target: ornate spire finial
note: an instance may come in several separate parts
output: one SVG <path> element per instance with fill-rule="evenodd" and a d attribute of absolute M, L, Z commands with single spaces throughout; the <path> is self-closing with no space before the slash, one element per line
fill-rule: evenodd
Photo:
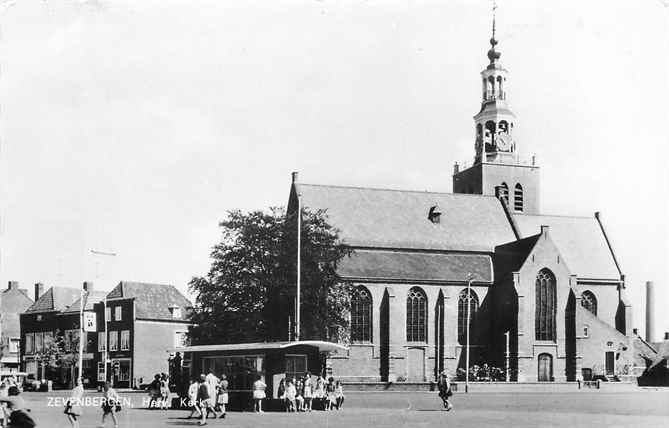
<path fill-rule="evenodd" d="M 490 40 L 491 48 L 488 52 L 488 57 L 490 61 L 490 64 L 494 64 L 500 57 L 502 53 L 495 51 L 495 47 L 498 43 L 495 37 L 496 33 L 496 8 L 497 10 L 496 0 L 493 0 L 492 15 L 492 36 Z"/>

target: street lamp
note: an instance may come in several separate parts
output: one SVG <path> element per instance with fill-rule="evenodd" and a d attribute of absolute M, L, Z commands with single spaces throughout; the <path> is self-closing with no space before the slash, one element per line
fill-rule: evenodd
<path fill-rule="evenodd" d="M 466 331 L 466 343 L 465 347 L 466 357 L 465 366 L 466 364 L 465 383 L 465 392 L 468 393 L 469 385 L 469 373 L 470 351 L 470 331 L 471 309 L 471 285 L 474 278 L 473 274 L 469 273 L 467 279 L 468 279 L 467 286 L 467 308 Z"/>

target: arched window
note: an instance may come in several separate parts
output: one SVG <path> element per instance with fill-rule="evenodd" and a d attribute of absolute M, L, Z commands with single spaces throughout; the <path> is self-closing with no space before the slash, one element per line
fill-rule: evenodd
<path fill-rule="evenodd" d="M 351 342 L 371 342 L 372 338 L 372 299 L 371 294 L 367 288 L 363 286 L 359 286 L 353 289 L 351 296 L 351 306 L 350 310 L 351 316 Z"/>
<path fill-rule="evenodd" d="M 500 186 L 500 191 L 499 198 L 505 202 L 508 206 L 508 202 L 509 196 L 508 198 L 509 192 L 508 186 L 504 181 Z"/>
<path fill-rule="evenodd" d="M 523 211 L 523 189 L 519 182 L 517 183 L 515 187 L 514 196 L 514 209 L 517 211 Z"/>
<path fill-rule="evenodd" d="M 460 344 L 464 345 L 466 341 L 467 310 L 467 305 L 469 302 L 470 318 L 470 326 L 471 322 L 479 308 L 479 302 L 477 294 L 472 290 L 470 290 L 469 298 L 468 298 L 466 289 L 461 291 L 458 300 L 458 340 Z"/>
<path fill-rule="evenodd" d="M 593 292 L 588 291 L 584 291 L 581 296 L 581 305 L 586 309 L 596 316 L 597 314 L 597 300 Z"/>
<path fill-rule="evenodd" d="M 423 290 L 417 287 L 412 287 L 408 294 L 407 301 L 406 330 L 408 342 L 425 342 L 427 337 L 427 298 Z"/>
<path fill-rule="evenodd" d="M 551 271 L 547 269 L 542 269 L 537 275 L 535 283 L 536 302 L 535 307 L 535 336 L 536 340 L 556 341 L 556 323 L 555 319 L 556 315 L 556 282 L 555 277 Z"/>

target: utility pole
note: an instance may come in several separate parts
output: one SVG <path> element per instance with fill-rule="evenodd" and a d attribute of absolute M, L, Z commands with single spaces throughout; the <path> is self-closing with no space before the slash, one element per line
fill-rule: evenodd
<path fill-rule="evenodd" d="M 296 341 L 300 341 L 300 335 L 301 319 L 300 315 L 301 273 L 301 204 L 299 192 L 298 191 L 297 198 L 297 259 L 296 268 L 297 270 L 296 275 L 297 277 L 296 282 L 295 323 L 295 337 Z M 296 183 L 298 178 L 297 172 L 293 172 L 293 182 Z"/>
<path fill-rule="evenodd" d="M 467 310 L 466 333 L 466 361 L 465 388 L 465 392 L 468 393 L 469 385 L 469 375 L 470 353 L 470 332 L 471 310 L 471 287 L 473 279 L 473 275 L 468 273 L 467 292 Z"/>
<path fill-rule="evenodd" d="M 106 382 L 108 379 L 108 368 L 107 370 L 108 362 L 108 329 L 107 308 L 107 300 L 106 295 L 103 301 L 103 306 L 104 342 L 103 365 L 104 381 Z M 91 254 L 98 256 L 113 257 L 117 256 L 117 252 L 110 252 L 102 251 L 91 249 Z M 99 277 L 99 260 L 96 260 L 96 281 Z"/>

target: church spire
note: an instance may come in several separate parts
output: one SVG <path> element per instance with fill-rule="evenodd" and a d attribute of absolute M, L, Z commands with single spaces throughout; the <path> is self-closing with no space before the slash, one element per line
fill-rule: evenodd
<path fill-rule="evenodd" d="M 496 33 L 496 12 L 497 6 L 495 0 L 493 0 L 492 17 L 492 35 L 490 41 L 491 47 L 487 54 L 490 61 L 490 65 L 494 65 L 499 58 L 500 58 L 501 54 L 500 52 L 496 51 L 496 45 L 499 43 L 495 37 Z"/>
<path fill-rule="evenodd" d="M 490 48 L 487 53 L 489 64 L 481 73 L 482 85 L 482 93 L 481 110 L 474 118 L 476 126 L 475 163 L 482 162 L 496 162 L 511 163 L 516 161 L 516 145 L 512 135 L 515 122 L 515 116 L 508 106 L 506 101 L 507 97 L 506 84 L 509 72 L 498 62 L 501 54 L 496 48 L 499 42 L 496 37 L 496 1 L 493 0 L 492 15 L 492 34 L 490 40 Z"/>

